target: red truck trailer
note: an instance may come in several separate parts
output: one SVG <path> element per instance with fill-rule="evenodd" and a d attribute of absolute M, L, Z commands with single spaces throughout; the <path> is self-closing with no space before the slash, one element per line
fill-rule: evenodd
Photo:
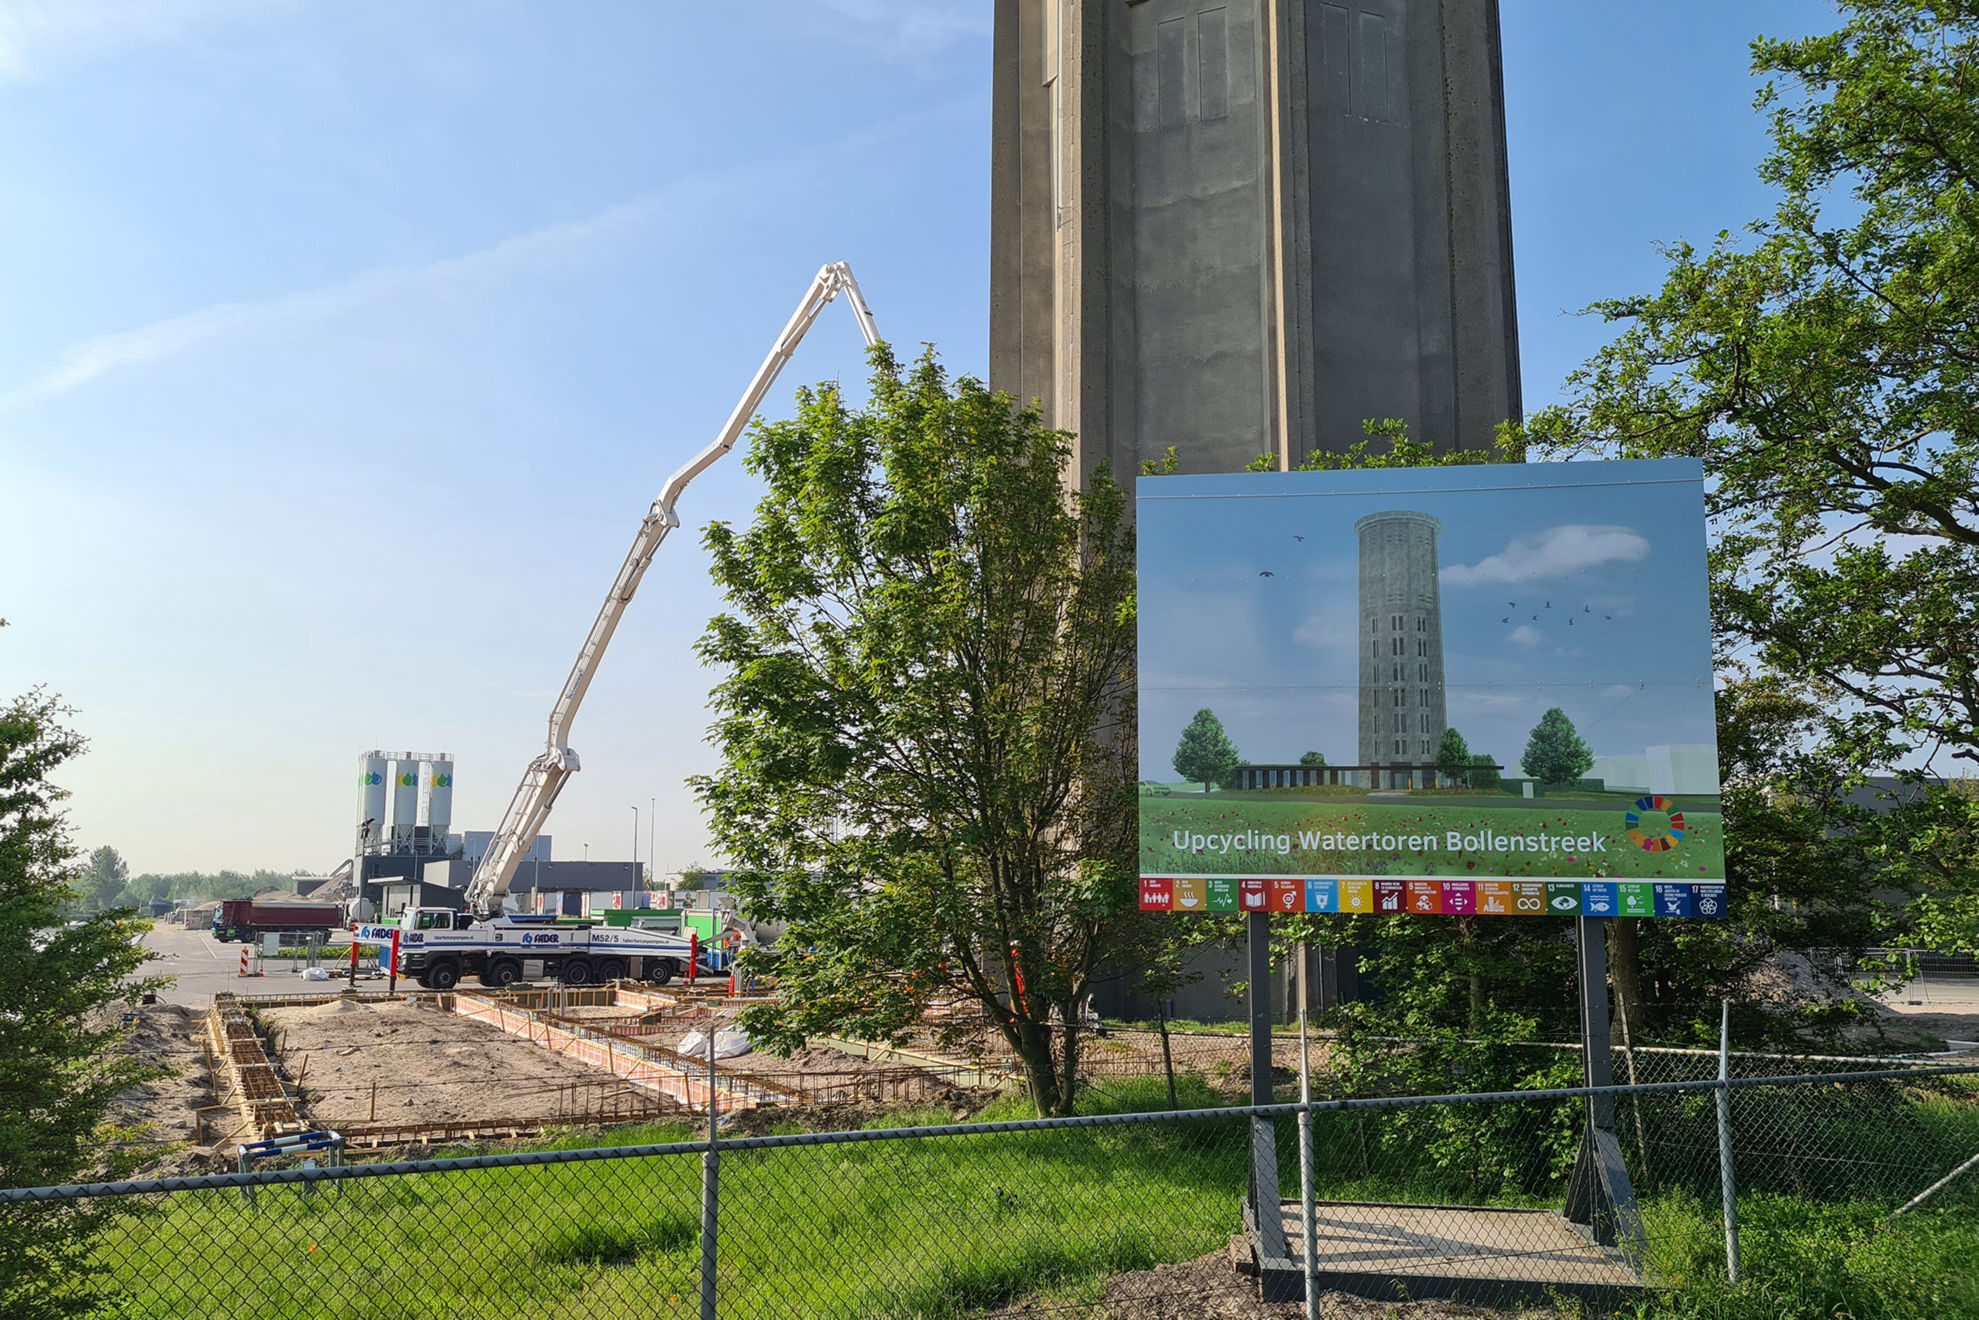
<path fill-rule="evenodd" d="M 245 899 L 223 901 L 214 918 L 211 931 L 217 940 L 253 942 L 266 932 L 292 933 L 306 939 L 311 936 L 326 940 L 331 930 L 344 926 L 341 909 L 336 904 L 260 903 Z"/>

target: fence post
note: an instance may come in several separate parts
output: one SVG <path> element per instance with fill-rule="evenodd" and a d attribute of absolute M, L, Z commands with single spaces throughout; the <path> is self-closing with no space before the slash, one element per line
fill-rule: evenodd
<path fill-rule="evenodd" d="M 1738 1286 L 1740 1270 L 1735 1180 L 1732 1146 L 1729 1081 L 1729 999 L 1721 1002 L 1721 1026 L 1716 1103 L 1721 1180 L 1722 1211 L 1725 1236 L 1728 1282 L 1734 1287 Z"/>
<path fill-rule="evenodd" d="M 1302 941 L 1298 947 L 1298 980 L 1300 1043 L 1300 1102 L 1299 1125 L 1301 1180 L 1301 1214 L 1305 1320 L 1319 1320 L 1316 1254 L 1316 1207 L 1308 1029 L 1308 979 L 1310 964 L 1305 945 Z"/>
<path fill-rule="evenodd" d="M 717 1320 L 717 1248 L 719 1181 L 719 1153 L 717 1142 L 715 1023 L 712 1014 L 707 1029 L 708 1089 L 708 1145 L 703 1157 L 702 1206 L 699 1320 Z"/>

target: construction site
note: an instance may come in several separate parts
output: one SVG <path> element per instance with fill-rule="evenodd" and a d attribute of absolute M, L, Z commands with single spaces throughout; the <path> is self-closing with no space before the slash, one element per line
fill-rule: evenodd
<path fill-rule="evenodd" d="M 218 994 L 206 1011 L 162 1003 L 142 1011 L 133 1044 L 176 1073 L 128 1098 L 125 1116 L 137 1140 L 159 1152 L 154 1168 L 232 1167 L 240 1145 L 310 1131 L 335 1131 L 353 1153 L 537 1140 L 553 1134 L 715 1116 L 724 1128 L 757 1112 L 830 1126 L 895 1111 L 935 1107 L 969 1113 L 1021 1083 L 1021 1070 L 1001 1038 L 968 1013 L 937 1005 L 907 1042 L 881 1045 L 845 1037 L 815 1038 L 788 1057 L 753 1048 L 734 1020 L 755 997 L 734 995 L 724 977 L 662 989 L 630 983 L 397 993 L 369 988 L 330 996 L 295 993 Z M 1173 1071 L 1200 1077 L 1234 1097 L 1250 1089 L 1247 1042 L 1231 1034 L 1171 1032 L 1166 1043 L 1153 1031 L 1115 1029 L 1085 1041 L 1082 1071 L 1094 1088 Z M 1281 1081 L 1294 1075 L 1296 1041 L 1279 1043 Z"/>

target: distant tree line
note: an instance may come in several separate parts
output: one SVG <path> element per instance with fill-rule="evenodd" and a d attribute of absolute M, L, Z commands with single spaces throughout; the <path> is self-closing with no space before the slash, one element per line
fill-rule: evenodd
<path fill-rule="evenodd" d="M 260 868 L 249 874 L 225 869 L 214 872 L 145 873 L 131 878 L 127 864 L 116 848 L 106 845 L 93 850 L 78 886 L 78 897 L 89 911 L 108 911 L 120 908 L 140 908 L 153 902 L 196 905 L 215 900 L 245 898 L 271 887 L 288 888 L 293 884 L 293 875 Z"/>

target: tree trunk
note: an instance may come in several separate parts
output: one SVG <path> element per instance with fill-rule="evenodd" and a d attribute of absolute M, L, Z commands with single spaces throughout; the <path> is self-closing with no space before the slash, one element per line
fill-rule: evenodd
<path fill-rule="evenodd" d="M 1058 1077 L 1060 1113 L 1068 1116 L 1075 1112 L 1076 1105 L 1079 1050 L 1079 1033 L 1081 1024 L 1076 1012 L 1076 1000 L 1068 1000 L 1061 1011 L 1064 1021 L 1064 1039 Z"/>
<path fill-rule="evenodd" d="M 1015 1024 L 1015 1048 L 1025 1074 L 1039 1117 L 1056 1116 L 1066 1111 L 1049 1026 L 1021 1017 Z"/>
<path fill-rule="evenodd" d="M 1172 1060 L 1165 999 L 1157 998 L 1158 1020 L 1168 1097 L 1171 1111 L 1179 1110 L 1175 1077 Z"/>
<path fill-rule="evenodd" d="M 1632 1040 L 1641 1036 L 1645 1026 L 1641 988 L 1641 972 L 1638 948 L 1639 918 L 1617 918 L 1608 921 L 1608 954 L 1609 966 L 1626 1038 Z"/>

